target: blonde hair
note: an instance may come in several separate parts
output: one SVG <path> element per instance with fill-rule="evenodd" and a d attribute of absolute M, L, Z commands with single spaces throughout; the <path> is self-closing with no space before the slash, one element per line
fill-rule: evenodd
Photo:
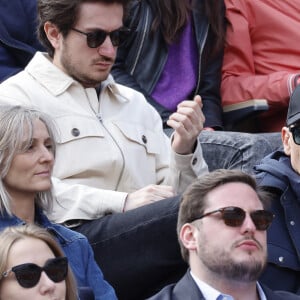
<path fill-rule="evenodd" d="M 8 227 L 0 233 L 0 281 L 3 273 L 6 271 L 8 258 L 10 250 L 14 243 L 20 240 L 28 238 L 32 238 L 40 240 L 46 243 L 53 253 L 55 257 L 61 257 L 65 256 L 62 250 L 59 245 L 50 233 L 44 228 L 39 227 L 33 224 L 29 224 L 25 225 Z M 76 283 L 72 271 L 69 265 L 67 276 L 65 280 L 66 284 L 66 300 L 74 300 L 78 299 Z"/>
<path fill-rule="evenodd" d="M 7 174 L 11 166 L 12 161 L 16 154 L 26 151 L 31 144 L 34 125 L 34 121 L 38 119 L 44 123 L 46 127 L 50 137 L 53 142 L 53 153 L 55 156 L 55 128 L 53 123 L 49 116 L 34 108 L 30 107 L 6 105 L 0 105 L 0 212 L 3 213 L 5 212 L 12 216 L 11 205 L 11 200 L 3 182 L 3 180 Z M 53 199 L 52 190 L 43 192 L 39 192 L 35 200 L 37 205 L 47 212 L 48 212 L 52 209 Z M 24 144 L 24 136 L 27 138 Z"/>

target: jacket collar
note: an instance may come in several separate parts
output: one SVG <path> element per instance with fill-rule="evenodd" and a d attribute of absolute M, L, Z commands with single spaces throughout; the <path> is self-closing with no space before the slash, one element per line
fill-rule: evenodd
<path fill-rule="evenodd" d="M 274 187 L 284 192 L 289 185 L 299 200 L 300 198 L 300 192 L 299 188 L 300 182 L 300 175 L 294 171 L 291 165 L 290 158 L 284 154 L 284 152 L 280 150 L 272 153 L 264 158 L 259 165 L 255 166 L 254 171 L 255 169 L 256 176 L 261 186 Z"/>
<path fill-rule="evenodd" d="M 34 56 L 25 69 L 30 75 L 50 93 L 55 97 L 59 96 L 65 92 L 69 89 L 71 85 L 74 85 L 82 88 L 82 85 L 53 64 L 48 54 L 44 53 L 38 51 Z M 129 99 L 121 93 L 118 86 L 110 74 L 107 79 L 101 83 L 101 89 L 113 94 L 119 101 L 123 102 L 127 102 Z"/>
<path fill-rule="evenodd" d="M 181 299 L 192 300 L 196 299 L 201 300 L 205 300 L 205 299 L 192 277 L 190 273 L 190 269 L 189 269 L 184 276 L 175 286 L 172 294 L 173 298 L 170 299 Z M 293 295 L 291 294 L 285 294 L 285 292 L 280 293 L 282 292 L 275 293 L 267 287 L 262 285 L 262 289 L 267 299 L 278 300 L 288 299 L 292 299 Z M 286 295 L 289 297 L 285 298 Z"/>
<path fill-rule="evenodd" d="M 190 268 L 178 283 L 174 286 L 173 293 L 172 293 L 174 297 L 173 299 L 180 299 L 191 300 L 196 299 L 201 300 L 205 300 L 205 299 L 194 280 L 193 279 L 190 273 Z"/>
<path fill-rule="evenodd" d="M 65 237 L 60 234 L 56 227 L 62 225 L 57 225 L 50 222 L 50 221 L 40 208 L 36 206 L 35 209 L 35 223 L 40 226 L 47 229 L 49 231 L 53 234 L 59 239 L 61 243 L 67 240 Z M 6 212 L 0 214 L 0 231 L 4 230 L 6 227 L 13 226 L 19 226 L 24 225 L 27 223 L 14 215 L 10 215 Z"/>

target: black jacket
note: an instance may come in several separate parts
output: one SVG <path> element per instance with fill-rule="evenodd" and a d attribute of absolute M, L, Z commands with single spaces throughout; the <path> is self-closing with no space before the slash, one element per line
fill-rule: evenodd
<path fill-rule="evenodd" d="M 131 29 L 131 35 L 123 46 L 119 47 L 116 62 L 112 71 L 115 80 L 120 83 L 131 87 L 143 93 L 147 99 L 158 111 L 165 122 L 171 112 L 156 102 L 150 96 L 159 79 L 167 60 L 168 52 L 168 47 L 160 33 L 154 35 L 150 33 L 150 27 L 155 13 L 150 0 L 134 0 L 129 13 L 129 17 L 125 20 L 125 25 Z M 213 127 L 219 130 L 222 126 L 222 110 L 220 96 L 220 90 L 221 70 L 223 55 L 223 51 L 216 55 L 212 56 L 208 48 L 209 43 L 213 37 L 206 17 L 203 13 L 202 0 L 199 0 L 198 7 L 193 10 L 193 19 L 199 53 L 199 61 L 198 82 L 190 99 L 192 99 L 197 93 L 203 98 L 203 110 L 206 120 L 205 127 Z"/>
<path fill-rule="evenodd" d="M 37 50 L 43 51 L 44 49 L 37 39 L 36 31 L 37 23 L 37 0 L 0 0 L 0 78 L 0 82 L 22 70 L 31 59 Z"/>
<path fill-rule="evenodd" d="M 300 175 L 294 171 L 291 166 L 290 159 L 281 151 L 277 151 L 264 158 L 260 164 L 255 167 L 256 177 L 258 184 L 264 187 L 273 194 L 271 204 L 271 208 L 275 216 L 274 220 L 267 233 L 268 251 L 268 265 L 264 273 L 260 279 L 260 281 L 272 289 L 277 289 L 290 291 L 300 295 L 300 187 Z"/>
<path fill-rule="evenodd" d="M 167 286 L 163 289 L 157 294 L 147 300 L 208 300 L 210 299 L 205 299 L 195 282 L 190 274 L 189 270 L 182 278 L 178 283 Z M 266 296 L 267 300 L 299 300 L 300 297 L 294 294 L 286 292 L 281 291 L 275 292 L 266 287 L 263 286 L 263 290 Z"/>

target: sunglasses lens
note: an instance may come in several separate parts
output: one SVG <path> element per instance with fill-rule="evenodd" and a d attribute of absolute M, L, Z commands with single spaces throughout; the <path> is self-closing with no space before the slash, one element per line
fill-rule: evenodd
<path fill-rule="evenodd" d="M 265 230 L 269 227 L 272 222 L 273 218 L 273 214 L 271 212 L 263 210 L 259 210 L 251 213 L 251 217 L 255 225 L 257 230 L 261 230 L 261 231 Z"/>
<path fill-rule="evenodd" d="M 41 273 L 43 270 L 52 281 L 57 283 L 62 281 L 66 278 L 68 271 L 68 261 L 66 257 L 57 257 L 59 258 L 49 259 L 43 268 L 31 263 L 24 264 L 13 267 L 12 270 L 15 274 L 17 280 L 20 285 L 25 288 L 31 288 L 35 286 L 39 282 L 41 275 Z"/>
<path fill-rule="evenodd" d="M 98 31 L 91 32 L 87 34 L 87 43 L 90 48 L 96 48 L 100 46 L 105 40 L 106 36 L 106 32 L 102 30 L 96 30 Z"/>
<path fill-rule="evenodd" d="M 113 46 L 115 47 L 119 46 L 124 43 L 128 35 L 129 31 L 129 30 L 122 28 L 108 33 L 105 31 L 100 29 L 96 31 L 86 34 L 87 36 L 87 43 L 90 48 L 96 48 L 100 46 L 105 40 L 107 35 L 109 35 Z"/>
<path fill-rule="evenodd" d="M 41 272 L 41 270 L 37 265 L 33 264 L 25 264 L 14 267 L 13 269 L 12 269 L 15 274 L 17 280 L 20 285 L 25 288 L 31 288 L 35 286 L 38 282 L 40 278 Z"/>
<path fill-rule="evenodd" d="M 292 133 L 294 141 L 297 145 L 300 145 L 300 126 L 292 128 Z"/>
<path fill-rule="evenodd" d="M 222 212 L 222 217 L 224 221 L 227 226 L 236 227 L 241 226 L 245 218 L 245 210 L 244 212 L 241 208 L 235 207 L 226 207 L 228 208 L 224 208 Z"/>
<path fill-rule="evenodd" d="M 68 270 L 68 262 L 66 258 L 64 257 L 59 257 L 61 258 L 57 258 L 49 260 L 48 261 L 44 268 L 45 271 L 47 275 L 52 281 L 57 283 L 62 281 L 66 278 Z"/>
<path fill-rule="evenodd" d="M 110 33 L 110 37 L 113 45 L 114 46 L 116 47 L 122 45 L 126 40 L 126 39 L 128 36 L 129 31 L 124 29 L 119 29 L 121 30 L 117 30 Z"/>

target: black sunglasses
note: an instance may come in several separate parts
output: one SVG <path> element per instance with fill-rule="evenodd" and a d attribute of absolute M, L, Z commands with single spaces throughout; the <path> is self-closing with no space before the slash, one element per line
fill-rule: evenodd
<path fill-rule="evenodd" d="M 233 207 L 226 207 L 215 210 L 204 214 L 199 217 L 195 218 L 194 220 L 203 218 L 219 212 L 220 214 L 221 212 L 221 217 L 224 221 L 224 222 L 227 226 L 236 227 L 240 226 L 242 225 L 244 221 L 246 216 L 246 212 L 241 208 L 232 206 Z M 256 227 L 256 229 L 262 231 L 267 229 L 271 224 L 273 220 L 274 216 L 272 213 L 266 210 L 256 210 L 252 212 L 251 211 L 250 216 L 251 218 Z"/>
<path fill-rule="evenodd" d="M 292 133 L 293 139 L 295 143 L 295 144 L 300 145 L 300 125 L 291 125 L 289 128 L 290 132 Z"/>
<path fill-rule="evenodd" d="M 128 28 L 123 27 L 116 30 L 110 32 L 100 29 L 90 32 L 86 33 L 79 30 L 75 28 L 72 28 L 72 30 L 81 34 L 86 35 L 88 47 L 92 48 L 96 48 L 100 46 L 105 40 L 107 36 L 109 36 L 114 47 L 117 47 L 123 44 L 128 36 L 128 35 L 130 31 Z"/>
<path fill-rule="evenodd" d="M 35 286 L 39 281 L 43 270 L 52 281 L 57 283 L 62 281 L 66 278 L 68 271 L 68 261 L 66 257 L 59 257 L 51 259 L 47 260 L 47 261 L 43 267 L 37 265 L 32 263 L 27 263 L 15 266 L 10 269 L 2 274 L 3 277 L 8 277 L 10 272 L 14 272 L 17 280 L 20 285 L 24 288 L 31 288 Z"/>

